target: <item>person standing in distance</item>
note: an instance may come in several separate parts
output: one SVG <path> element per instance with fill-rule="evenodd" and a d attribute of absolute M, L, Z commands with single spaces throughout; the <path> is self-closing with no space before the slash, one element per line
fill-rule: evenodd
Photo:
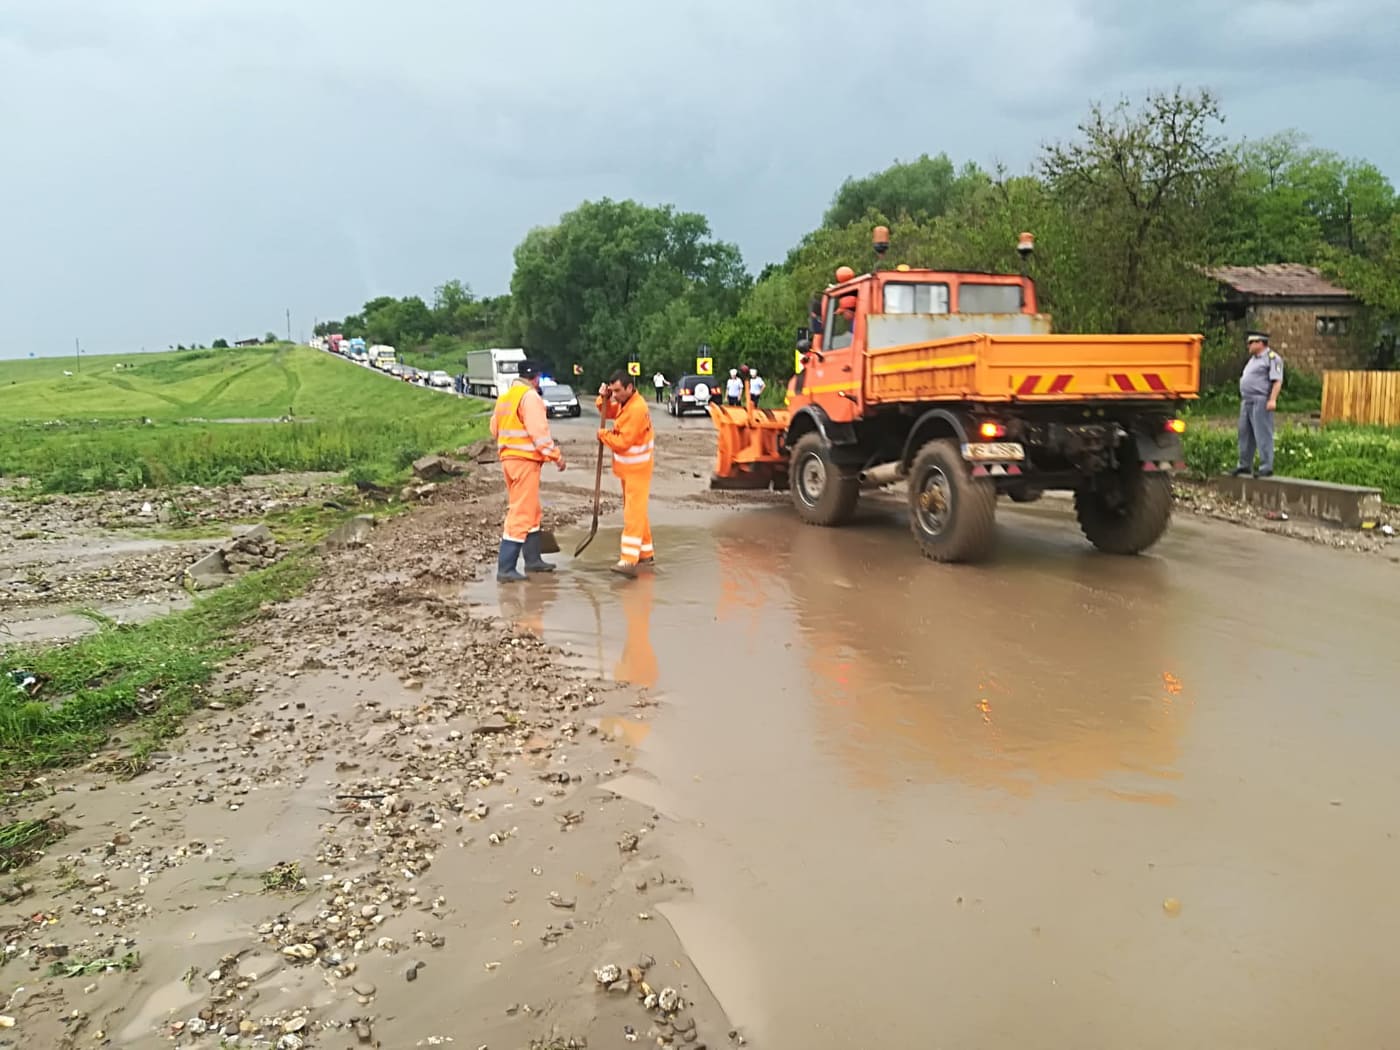
<path fill-rule="evenodd" d="M 749 393 L 753 403 L 756 407 L 766 386 L 766 384 L 759 374 L 757 368 L 752 368 L 749 383 Z"/>
<path fill-rule="evenodd" d="M 1233 475 L 1242 476 L 1251 474 L 1256 448 L 1259 455 L 1259 466 L 1255 477 L 1273 476 L 1275 411 L 1284 376 L 1284 361 L 1268 344 L 1268 333 L 1251 330 L 1246 338 L 1250 355 L 1244 367 L 1240 381 L 1241 406 L 1238 427 L 1238 465 Z"/>
<path fill-rule="evenodd" d="M 519 363 L 517 378 L 497 399 L 490 423 L 490 432 L 495 439 L 507 487 L 508 505 L 498 559 L 497 582 L 517 582 L 527 578 L 517 570 L 518 560 L 523 550 L 526 572 L 553 572 L 555 567 L 541 558 L 542 507 L 539 494 L 542 468 L 545 461 L 554 462 L 560 472 L 565 469 L 565 457 L 549 432 L 546 406 L 539 392 L 540 364 L 527 359 Z"/>
<path fill-rule="evenodd" d="M 729 376 L 726 382 L 726 403 L 730 406 L 739 406 L 742 402 L 744 385 L 738 374 L 738 369 L 730 369 Z"/>
<path fill-rule="evenodd" d="M 655 388 L 655 393 L 656 401 L 659 405 L 663 400 L 663 391 L 666 384 L 666 378 L 662 372 L 658 371 L 653 375 L 653 384 Z"/>
<path fill-rule="evenodd" d="M 648 516 L 648 501 L 653 468 L 654 434 L 650 413 L 644 398 L 637 395 L 633 378 L 624 371 L 616 371 L 608 384 L 601 385 L 596 403 L 603 420 L 615 419 L 614 429 L 599 429 L 597 438 L 612 451 L 613 471 L 620 481 L 623 493 L 623 525 L 620 546 L 620 559 L 611 570 L 627 577 L 635 577 L 639 565 L 654 566 L 654 548 Z"/>

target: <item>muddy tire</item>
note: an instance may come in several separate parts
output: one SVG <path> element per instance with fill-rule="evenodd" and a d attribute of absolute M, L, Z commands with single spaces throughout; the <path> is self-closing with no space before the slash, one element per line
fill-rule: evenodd
<path fill-rule="evenodd" d="M 832 459 L 830 447 L 818 433 L 810 433 L 799 439 L 791 454 L 789 472 L 791 498 L 799 516 L 806 523 L 821 526 L 839 526 L 848 523 L 853 516 L 859 497 L 859 474 L 843 471 Z"/>
<path fill-rule="evenodd" d="M 939 562 L 970 562 L 982 560 L 990 553 L 995 541 L 996 488 L 989 479 L 973 479 L 960 454 L 958 444 L 948 438 L 927 442 L 916 455 L 907 480 L 911 530 L 924 556 Z"/>
<path fill-rule="evenodd" d="M 1077 490 L 1075 494 L 1076 513 L 1082 533 L 1099 550 L 1109 554 L 1134 555 L 1152 546 L 1161 538 L 1170 521 L 1173 500 L 1170 475 L 1145 473 L 1135 466 L 1131 471 L 1117 477 L 1106 488 Z"/>

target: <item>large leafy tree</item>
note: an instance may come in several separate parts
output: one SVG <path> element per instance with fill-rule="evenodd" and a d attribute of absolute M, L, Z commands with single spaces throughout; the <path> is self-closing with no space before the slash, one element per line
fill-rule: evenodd
<path fill-rule="evenodd" d="M 1096 263 L 1078 267 L 1073 278 L 1101 303 L 1105 329 L 1122 333 L 1194 327 L 1215 290 L 1202 273 L 1201 264 L 1219 260 L 1227 247 L 1220 235 L 1237 169 L 1220 128 L 1224 118 L 1212 93 L 1178 91 L 1151 94 L 1136 110 L 1125 100 L 1110 108 L 1093 105 L 1075 140 L 1046 147 L 1039 163 L 1040 172 L 1079 243 L 1080 256 Z"/>
<path fill-rule="evenodd" d="M 912 162 L 897 162 L 882 171 L 859 178 L 847 178 L 842 184 L 824 218 L 823 227 L 842 227 L 877 215 L 887 221 L 899 220 L 921 222 L 946 214 L 973 192 L 988 181 L 986 174 L 971 163 L 958 170 L 945 152 L 933 157 L 924 154 Z"/>
<path fill-rule="evenodd" d="M 707 326 L 736 311 L 749 282 L 736 246 L 713 239 L 708 223 L 701 215 L 626 201 L 605 200 L 587 202 L 562 217 L 556 226 L 531 230 L 517 248 L 511 288 L 512 323 L 527 348 L 553 361 L 558 368 L 575 362 L 583 364 L 590 380 L 621 366 L 635 353 L 647 370 L 695 356 L 695 345 Z"/>

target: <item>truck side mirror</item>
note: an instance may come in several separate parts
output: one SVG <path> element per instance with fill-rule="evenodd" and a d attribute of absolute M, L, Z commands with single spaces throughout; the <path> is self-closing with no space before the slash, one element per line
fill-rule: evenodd
<path fill-rule="evenodd" d="M 797 328 L 796 346 L 798 350 L 805 352 L 810 348 L 810 331 L 806 326 Z"/>

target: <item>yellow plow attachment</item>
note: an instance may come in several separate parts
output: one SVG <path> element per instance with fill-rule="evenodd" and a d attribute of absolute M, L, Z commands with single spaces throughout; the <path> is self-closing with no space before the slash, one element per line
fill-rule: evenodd
<path fill-rule="evenodd" d="M 788 456 L 782 444 L 791 414 L 782 410 L 718 405 L 711 403 L 707 410 L 718 432 L 716 469 L 710 480 L 710 489 L 744 490 L 785 489 L 788 483 Z"/>

